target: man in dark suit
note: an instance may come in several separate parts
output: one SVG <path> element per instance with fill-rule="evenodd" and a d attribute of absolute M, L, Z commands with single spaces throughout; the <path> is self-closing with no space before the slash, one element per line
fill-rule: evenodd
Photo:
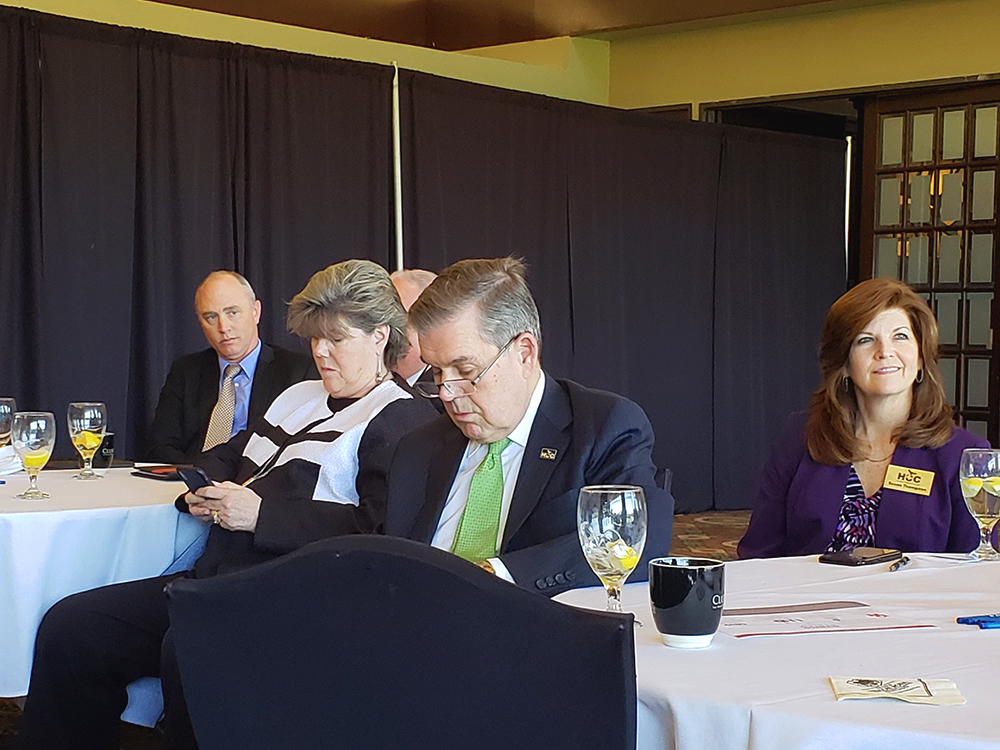
<path fill-rule="evenodd" d="M 261 417 L 277 395 L 291 385 L 303 380 L 319 378 L 312 357 L 262 343 L 257 332 L 262 308 L 247 280 L 233 271 L 214 271 L 202 283 L 195 294 L 195 310 L 210 348 L 180 357 L 173 364 L 160 394 L 153 421 L 147 435 L 147 460 L 167 463 L 187 463 L 204 450 L 224 441 Z"/>
<path fill-rule="evenodd" d="M 647 559 L 669 553 L 674 499 L 654 484 L 653 431 L 641 408 L 625 398 L 547 376 L 540 367 L 540 327 L 537 310 L 524 279 L 524 265 L 511 258 L 461 261 L 442 272 L 410 310 L 410 323 L 417 331 L 424 361 L 432 368 L 437 386 L 417 386 L 424 394 L 442 399 L 447 413 L 401 439 L 389 472 L 386 534 L 422 541 L 452 551 L 521 586 L 550 596 L 577 586 L 599 584 L 582 555 L 575 522 L 579 488 L 596 484 L 639 484 L 646 493 L 649 529 L 643 557 L 630 580 L 645 580 Z"/>

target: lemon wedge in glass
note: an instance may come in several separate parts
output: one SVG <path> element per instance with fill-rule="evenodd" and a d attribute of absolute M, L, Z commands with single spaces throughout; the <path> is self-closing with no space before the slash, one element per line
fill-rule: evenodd
<path fill-rule="evenodd" d="M 984 483 L 982 479 L 975 477 L 969 477 L 965 478 L 962 478 L 960 482 L 963 496 L 967 498 L 973 498 L 982 488 Z"/>

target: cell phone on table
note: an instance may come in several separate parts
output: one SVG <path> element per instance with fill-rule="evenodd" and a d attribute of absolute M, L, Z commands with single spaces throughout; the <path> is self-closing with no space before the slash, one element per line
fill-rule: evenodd
<path fill-rule="evenodd" d="M 212 481 L 202 469 L 194 466 L 179 466 L 175 469 L 177 473 L 185 483 L 190 491 L 193 492 L 200 488 L 212 485 Z"/>
<path fill-rule="evenodd" d="M 829 552 L 822 554 L 819 558 L 819 562 L 824 563 L 853 566 L 885 563 L 899 560 L 902 556 L 902 552 L 894 549 L 867 547 L 857 547 L 857 548 L 835 552 Z"/>

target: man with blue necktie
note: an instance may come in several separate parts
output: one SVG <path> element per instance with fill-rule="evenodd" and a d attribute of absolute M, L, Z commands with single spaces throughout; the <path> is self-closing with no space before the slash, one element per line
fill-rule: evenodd
<path fill-rule="evenodd" d="M 422 358 L 433 371 L 434 384 L 416 384 L 422 395 L 442 400 L 446 414 L 408 434 L 398 445 L 389 473 L 386 532 L 449 550 L 520 586 L 551 596 L 574 587 L 600 584 L 582 555 L 576 527 L 577 495 L 583 485 L 628 484 L 644 487 L 648 509 L 648 531 L 644 555 L 631 579 L 645 580 L 647 559 L 669 553 L 674 499 L 654 485 L 653 430 L 641 408 L 627 399 L 544 374 L 540 364 L 541 332 L 537 309 L 526 283 L 523 264 L 514 258 L 463 260 L 444 270 L 411 307 L 409 321 L 418 333 Z"/>
<path fill-rule="evenodd" d="M 154 418 L 147 435 L 147 460 L 167 463 L 187 463 L 203 451 L 226 441 L 262 416 L 276 396 L 294 383 L 318 377 L 312 357 L 260 342 L 258 333 L 261 305 L 248 281 L 238 273 L 222 270 L 210 273 L 195 292 L 195 311 L 210 348 L 180 358 L 174 362 L 159 397 Z"/>

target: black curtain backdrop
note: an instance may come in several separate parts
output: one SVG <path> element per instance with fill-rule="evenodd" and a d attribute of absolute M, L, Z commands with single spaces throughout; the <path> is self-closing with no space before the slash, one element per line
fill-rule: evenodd
<path fill-rule="evenodd" d="M 711 507 L 712 475 L 705 469 L 712 456 L 712 317 L 713 251 L 720 150 L 718 129 L 631 113 L 617 113 L 575 106 L 571 111 L 567 158 L 570 165 L 570 226 L 574 308 L 573 377 L 586 384 L 626 395 L 644 407 L 657 435 L 654 457 L 658 465 L 674 470 L 673 490 L 680 510 Z"/>
<path fill-rule="evenodd" d="M 54 410 L 60 426 L 57 454 L 72 456 L 63 418 L 68 401 L 90 399 L 108 402 L 119 456 L 135 457 L 169 364 L 179 355 L 206 346 L 193 313 L 193 290 L 209 270 L 228 267 L 248 275 L 263 303 L 262 338 L 306 350 L 284 332 L 284 304 L 318 268 L 355 256 L 392 266 L 391 68 L 169 36 L 0 7 L 0 230 L 0 325 L 5 332 L 0 360 L 0 393 L 16 397 L 20 408 Z M 843 238 L 844 145 L 838 142 L 665 119 L 401 71 L 405 266 L 438 270 L 460 258 L 514 254 L 525 258 L 542 317 L 546 371 L 624 394 L 645 407 L 658 436 L 655 459 L 672 470 L 680 510 L 750 507 L 755 475 L 789 412 L 803 408 L 818 379 L 816 355 L 819 328 L 829 304 L 846 286 Z"/>
<path fill-rule="evenodd" d="M 846 256 L 844 246 L 845 142 L 727 127 L 724 138 L 716 236 L 715 330 L 714 343 L 714 506 L 721 509 L 750 508 L 758 473 L 790 413 L 808 408 L 809 394 L 819 386 L 819 334 L 828 308 L 846 289 Z"/>
<path fill-rule="evenodd" d="M 617 111 L 447 80 L 409 72 L 401 78 L 404 167 L 404 237 L 407 265 L 437 270 L 460 258 L 515 254 L 525 259 L 543 323 L 543 363 L 549 373 L 625 394 L 644 407 L 657 433 L 656 462 L 673 470 L 678 510 L 750 507 L 754 481 L 770 445 L 790 411 L 800 409 L 816 383 L 816 353 L 820 324 L 831 301 L 846 287 L 843 227 L 844 143 L 671 120 L 652 115 Z"/>
<path fill-rule="evenodd" d="M 284 305 L 317 269 L 350 257 L 369 258 L 388 267 L 391 257 L 391 68 L 202 41 L 0 8 L 0 122 L 7 136 L 0 147 L 3 204 L 0 208 L 0 281 L 8 291 L 0 310 L 5 339 L 0 365 L 0 390 L 17 398 L 19 408 L 54 411 L 59 424 L 57 456 L 73 455 L 65 430 L 65 405 L 72 400 L 106 401 L 119 456 L 135 457 L 170 363 L 181 354 L 206 346 L 193 312 L 193 293 L 201 278 L 216 267 L 243 272 L 254 285 L 265 311 L 260 332 L 266 341 L 307 350 L 284 332 Z"/>
<path fill-rule="evenodd" d="M 438 271 L 459 259 L 516 255 L 531 264 L 531 283 L 541 317 L 543 337 L 543 360 L 548 371 L 567 374 L 572 366 L 572 349 L 566 346 L 573 334 L 567 191 L 567 165 L 564 155 L 565 133 L 565 102 L 407 71 L 400 72 L 404 249 L 407 267 Z"/>

